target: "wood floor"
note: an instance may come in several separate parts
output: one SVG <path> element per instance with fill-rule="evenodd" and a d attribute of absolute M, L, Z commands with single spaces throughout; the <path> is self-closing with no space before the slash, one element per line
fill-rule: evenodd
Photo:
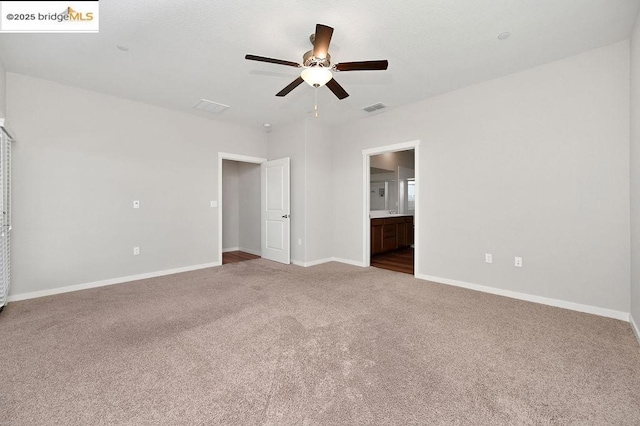
<path fill-rule="evenodd" d="M 257 259 L 261 257 L 256 255 L 240 251 L 233 251 L 231 252 L 223 252 L 222 257 L 222 264 L 234 263 L 243 261 Z"/>
<path fill-rule="evenodd" d="M 394 271 L 414 275 L 414 249 L 410 247 L 409 248 L 401 249 L 375 255 L 371 256 L 371 266 Z"/>

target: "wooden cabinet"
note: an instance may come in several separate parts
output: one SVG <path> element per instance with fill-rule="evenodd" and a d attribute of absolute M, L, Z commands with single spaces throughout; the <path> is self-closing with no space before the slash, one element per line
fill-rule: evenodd
<path fill-rule="evenodd" d="M 405 223 L 407 234 L 406 246 L 410 246 L 414 244 L 414 218 L 413 216 L 409 216 L 405 218 Z"/>
<path fill-rule="evenodd" d="M 407 244 L 407 228 L 405 220 L 404 219 L 406 218 L 398 218 L 402 220 L 402 221 L 396 223 L 397 248 L 407 247 L 407 246 L 411 244 Z"/>
<path fill-rule="evenodd" d="M 377 254 L 382 252 L 383 231 L 384 219 L 371 219 L 371 234 L 370 238 L 371 242 L 371 254 Z"/>
<path fill-rule="evenodd" d="M 371 219 L 371 254 L 376 254 L 410 246 L 414 241 L 413 216 L 401 216 L 397 217 Z"/>
<path fill-rule="evenodd" d="M 385 221 L 383 228 L 383 237 L 382 252 L 386 251 L 393 250 L 397 247 L 397 242 L 396 217 L 391 219 L 384 219 Z"/>

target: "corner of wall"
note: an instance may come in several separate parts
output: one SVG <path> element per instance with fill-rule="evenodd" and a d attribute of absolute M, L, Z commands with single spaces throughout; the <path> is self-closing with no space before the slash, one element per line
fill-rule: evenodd
<path fill-rule="evenodd" d="M 639 13 L 629 41 L 630 67 L 629 114 L 629 150 L 630 184 L 629 188 L 630 196 L 630 315 L 632 327 L 640 343 L 637 324 L 633 320 L 640 320 L 640 191 L 640 80 L 638 73 L 640 69 L 640 15 Z"/>

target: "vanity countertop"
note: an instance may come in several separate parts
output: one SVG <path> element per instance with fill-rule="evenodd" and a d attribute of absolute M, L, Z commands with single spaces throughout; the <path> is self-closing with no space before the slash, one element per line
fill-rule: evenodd
<path fill-rule="evenodd" d="M 412 216 L 414 215 L 408 214 L 391 213 L 387 211 L 371 211 L 369 216 L 371 218 L 369 219 L 384 218 L 400 217 L 407 216 Z"/>

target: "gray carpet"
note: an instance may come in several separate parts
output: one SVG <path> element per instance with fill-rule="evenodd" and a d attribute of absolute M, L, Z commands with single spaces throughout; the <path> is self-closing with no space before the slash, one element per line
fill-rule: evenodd
<path fill-rule="evenodd" d="M 640 425 L 640 352 L 628 323 L 417 280 L 410 276 L 374 268 L 365 269 L 334 263 L 307 268 L 281 265 L 260 259 L 192 272 L 9 304 L 0 317 L 0 424 L 15 425 L 196 425 L 200 424 L 249 425 L 441 425 Z"/>

